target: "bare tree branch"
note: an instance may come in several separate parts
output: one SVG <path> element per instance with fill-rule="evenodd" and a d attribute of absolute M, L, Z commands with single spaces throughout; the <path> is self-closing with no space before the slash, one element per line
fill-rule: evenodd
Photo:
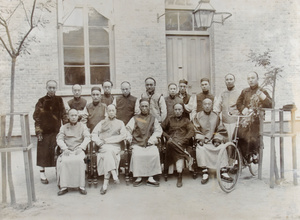
<path fill-rule="evenodd" d="M 13 46 L 11 37 L 9 29 L 7 24 L 5 20 L 4 23 L 4 25 L 6 32 L 10 48 L 11 48 L 11 52 L 13 55 L 15 51 Z"/>
<path fill-rule="evenodd" d="M 1 41 L 4 47 L 11 57 L 13 56 L 10 50 L 9 50 L 2 37 L 0 37 L 0 41 Z"/>
<path fill-rule="evenodd" d="M 21 1 L 21 3 L 23 7 L 24 12 L 26 17 L 26 19 L 29 25 L 30 25 L 29 19 L 25 6 L 23 1 Z"/>
<path fill-rule="evenodd" d="M 11 14 L 10 12 L 10 16 L 5 20 L 7 21 L 11 20 L 10 19 L 14 14 L 19 6 L 20 6 L 21 2 L 20 2 L 12 12 Z"/>
<path fill-rule="evenodd" d="M 19 55 L 23 45 L 28 36 L 34 28 L 35 26 L 33 24 L 33 18 L 36 4 L 36 0 L 34 0 L 34 2 L 32 8 L 31 16 L 30 21 L 30 28 L 23 38 L 22 41 L 21 41 L 16 54 L 17 56 Z"/>

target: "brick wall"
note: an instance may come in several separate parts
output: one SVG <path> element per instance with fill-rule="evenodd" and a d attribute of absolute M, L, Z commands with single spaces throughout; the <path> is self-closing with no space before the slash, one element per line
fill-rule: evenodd
<path fill-rule="evenodd" d="M 228 71 L 236 75 L 238 89 L 247 88 L 246 76 L 249 71 L 256 70 L 262 76 L 262 70 L 254 68 L 253 64 L 247 61 L 247 55 L 251 49 L 261 53 L 269 48 L 273 51 L 273 65 L 285 67 L 277 87 L 276 102 L 278 107 L 288 103 L 294 102 L 300 107 L 300 93 L 297 87 L 300 82 L 299 43 L 300 36 L 299 15 L 300 8 L 299 1 L 285 0 L 287 1 L 247 0 L 236 1 L 232 0 L 210 0 L 217 12 L 225 11 L 233 14 L 223 25 L 213 24 L 213 67 L 215 78 L 215 82 L 213 86 L 213 91 L 218 94 L 225 89 L 224 76 Z M 132 85 L 132 94 L 137 96 L 144 91 L 144 79 L 148 76 L 154 77 L 157 81 L 157 92 L 167 94 L 166 55 L 164 16 L 157 23 L 157 13 L 164 14 L 164 0 L 141 1 L 137 0 L 119 0 L 114 2 L 114 19 L 116 75 L 115 93 L 120 91 L 120 83 L 124 80 L 130 81 Z M 49 79 L 59 80 L 58 68 L 58 52 L 57 33 L 56 12 L 54 9 L 51 14 L 44 15 L 51 21 L 45 28 L 34 29 L 34 34 L 39 42 L 30 41 L 30 53 L 18 58 L 16 69 L 16 95 L 15 111 L 28 111 L 31 115 L 38 99 L 46 93 L 45 82 Z M 4 50 L 1 50 L 0 65 L 0 82 L 1 88 L 0 113 L 6 113 L 9 109 L 10 67 L 10 59 Z M 194 1 L 195 7 L 198 1 Z"/>

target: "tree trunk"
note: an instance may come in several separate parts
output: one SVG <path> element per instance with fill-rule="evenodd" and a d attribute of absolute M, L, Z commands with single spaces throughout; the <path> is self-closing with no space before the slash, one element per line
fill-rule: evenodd
<path fill-rule="evenodd" d="M 14 113 L 14 95 L 15 73 L 15 69 L 16 61 L 17 57 L 16 56 L 12 57 L 11 68 L 11 82 L 10 101 L 10 114 L 11 112 L 9 126 L 7 137 L 7 144 L 9 148 L 11 144 L 12 131 L 13 129 L 14 119 L 14 115 L 11 113 Z M 14 188 L 12 175 L 12 171 L 11 152 L 7 152 L 7 166 L 8 182 L 10 191 L 11 203 L 12 205 L 16 203 L 15 191 Z"/>

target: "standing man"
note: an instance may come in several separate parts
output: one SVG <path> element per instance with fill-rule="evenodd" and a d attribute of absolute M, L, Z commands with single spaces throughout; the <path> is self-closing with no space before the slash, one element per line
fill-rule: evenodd
<path fill-rule="evenodd" d="M 250 115 L 252 112 L 251 118 L 248 122 L 247 126 L 240 126 L 238 133 L 239 139 L 238 146 L 241 150 L 242 154 L 249 162 L 258 163 L 258 153 L 260 146 L 260 137 L 259 139 L 260 131 L 260 126 L 259 115 L 257 111 L 259 107 L 266 108 L 272 108 L 272 101 L 267 91 L 262 88 L 258 86 L 258 74 L 255 72 L 250 72 L 247 77 L 247 80 L 250 87 L 243 90 L 238 98 L 236 105 L 239 112 L 244 115 Z"/>
<path fill-rule="evenodd" d="M 38 142 L 37 145 L 37 166 L 40 166 L 40 179 L 43 184 L 48 184 L 47 178 L 45 174 L 45 167 L 55 167 L 55 163 L 54 158 L 56 143 L 56 136 L 58 133 L 62 123 L 67 123 L 67 119 L 64 104 L 62 98 L 55 95 L 57 88 L 57 82 L 53 80 L 50 80 L 46 83 L 47 95 L 39 99 L 35 107 L 35 110 L 33 114 L 33 118 L 35 121 L 35 130 L 37 137 Z"/>
<path fill-rule="evenodd" d="M 182 99 L 177 96 L 176 97 L 177 91 L 177 85 L 174 83 L 170 83 L 168 87 L 169 96 L 165 97 L 165 101 L 167 108 L 167 118 L 173 115 L 174 115 L 174 104 L 181 103 L 183 103 Z"/>
<path fill-rule="evenodd" d="M 146 93 L 145 93 L 141 95 L 141 99 L 145 98 L 148 99 L 149 99 L 150 105 L 150 114 L 152 114 L 159 122 L 160 123 L 165 120 L 165 119 L 167 115 L 167 110 L 165 100 L 162 94 L 155 93 L 156 82 L 154 78 L 150 77 L 149 77 L 145 79 L 145 81 Z M 137 101 L 136 104 L 135 109 L 139 109 L 139 101 Z M 140 112 L 141 111 L 137 112 L 140 113 Z"/>
<path fill-rule="evenodd" d="M 191 95 L 190 96 L 187 92 L 187 89 L 188 81 L 184 79 L 183 79 L 179 81 L 179 91 L 177 95 L 178 97 L 182 99 L 184 105 L 187 105 L 189 102 Z M 189 112 L 184 108 L 183 116 L 189 118 L 190 118 Z"/>
<path fill-rule="evenodd" d="M 166 166 L 165 171 L 171 165 L 175 164 L 178 175 L 177 183 L 177 187 L 182 187 L 182 173 L 184 166 L 184 160 L 190 160 L 189 155 L 186 151 L 190 144 L 191 139 L 194 135 L 194 127 L 189 118 L 183 117 L 183 113 L 184 109 L 183 104 L 178 103 L 174 105 L 174 114 L 166 119 L 161 125 L 163 130 L 169 137 L 169 138 L 166 144 L 167 145 L 166 156 Z"/>
<path fill-rule="evenodd" d="M 233 135 L 237 118 L 229 115 L 236 115 L 239 113 L 236 106 L 236 102 L 240 94 L 240 92 L 236 90 L 235 85 L 235 77 L 233 74 L 229 73 L 225 76 L 225 82 L 227 89 L 227 90 L 221 93 L 215 101 L 214 104 L 213 111 L 218 114 L 217 115 L 221 114 L 222 123 L 223 123 L 226 128 L 228 134 L 228 138 L 231 142 Z"/>
<path fill-rule="evenodd" d="M 91 93 L 92 99 L 92 103 L 89 103 L 85 108 L 83 111 L 83 115 L 82 122 L 85 123 L 90 130 L 90 132 L 92 132 L 94 128 L 99 122 L 105 118 L 106 112 L 106 105 L 100 102 L 101 98 L 101 88 L 97 86 L 93 87 L 92 86 Z"/>
<path fill-rule="evenodd" d="M 79 115 L 78 120 L 80 121 L 82 117 L 83 113 L 83 109 L 84 109 L 87 103 L 86 99 L 82 98 L 81 96 L 82 90 L 82 86 L 78 84 L 76 84 L 72 86 L 72 91 L 74 96 L 73 99 L 69 100 L 66 105 L 66 110 L 69 111 L 71 109 L 75 109 L 77 110 Z"/>
<path fill-rule="evenodd" d="M 193 118 L 195 114 L 202 111 L 203 109 L 203 103 L 202 105 L 203 100 L 207 98 L 212 100 L 212 102 L 214 101 L 214 97 L 210 92 L 210 82 L 208 78 L 202 78 L 200 81 L 202 92 L 197 94 L 196 97 L 196 99 L 190 98 L 188 105 L 185 105 L 186 109 L 193 114 L 191 118 Z"/>
<path fill-rule="evenodd" d="M 74 109 L 70 109 L 68 113 L 69 122 L 61 127 L 56 139 L 57 139 L 57 144 L 63 152 L 57 159 L 57 180 L 58 184 L 61 188 L 58 193 L 58 197 L 68 192 L 68 187 L 79 187 L 79 192 L 84 195 L 88 194 L 85 189 L 85 170 L 86 166 L 84 162 L 85 155 L 84 151 L 87 145 L 90 141 L 90 134 L 87 127 L 82 123 L 78 121 L 78 111 Z"/>
<path fill-rule="evenodd" d="M 139 109 L 135 110 L 135 106 L 137 98 L 133 96 L 130 94 L 131 90 L 131 86 L 129 82 L 125 81 L 121 83 L 121 86 L 122 96 L 117 97 L 116 100 L 116 105 L 117 115 L 116 117 L 124 122 L 125 126 L 131 118 L 135 115 L 135 113 L 139 112 Z"/>
<path fill-rule="evenodd" d="M 101 103 L 107 104 L 105 105 L 107 106 L 113 103 L 114 102 L 114 98 L 111 94 L 111 90 L 113 86 L 113 84 L 110 80 L 106 80 L 105 82 L 104 80 L 103 86 L 104 94 L 101 98 Z"/>
<path fill-rule="evenodd" d="M 162 136 L 162 129 L 158 121 L 154 116 L 150 114 L 150 104 L 148 98 L 143 98 L 139 100 L 141 113 L 135 116 L 128 122 L 127 127 L 128 132 L 127 136 L 127 140 L 131 143 L 132 153 L 132 157 L 130 163 L 130 171 L 133 172 L 133 176 L 137 178 L 133 184 L 136 187 L 142 185 L 142 177 L 148 177 L 147 185 L 159 187 L 159 182 L 154 181 L 153 176 L 156 175 L 161 174 L 161 170 L 160 157 L 158 149 L 155 145 L 158 141 L 157 138 Z"/>

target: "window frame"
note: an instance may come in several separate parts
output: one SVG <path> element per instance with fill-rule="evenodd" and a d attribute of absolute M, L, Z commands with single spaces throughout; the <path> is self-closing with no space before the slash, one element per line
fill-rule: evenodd
<path fill-rule="evenodd" d="M 110 18 L 109 18 L 99 11 L 95 5 L 86 2 L 79 4 L 74 4 L 72 8 L 65 12 L 63 11 L 62 0 L 58 6 L 58 50 L 59 86 L 59 90 L 71 90 L 72 85 L 65 85 L 64 55 L 63 32 L 63 28 L 68 26 L 63 24 L 69 17 L 71 15 L 75 8 L 83 8 L 83 19 L 84 53 L 84 58 L 85 80 L 85 85 L 82 85 L 83 90 L 91 88 L 93 86 L 103 86 L 100 84 L 91 84 L 91 73 L 90 68 L 96 65 L 90 64 L 90 54 L 89 35 L 88 16 L 89 8 L 92 8 L 108 20 L 108 26 L 102 28 L 108 33 L 109 39 L 109 46 L 108 44 L 109 52 L 110 80 L 115 84 L 115 49 L 114 30 L 114 26 Z"/>

